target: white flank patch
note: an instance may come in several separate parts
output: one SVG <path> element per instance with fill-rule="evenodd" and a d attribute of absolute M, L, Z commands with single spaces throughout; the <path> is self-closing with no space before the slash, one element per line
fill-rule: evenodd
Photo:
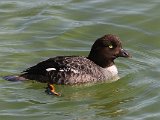
<path fill-rule="evenodd" d="M 54 68 L 47 68 L 46 71 L 49 71 L 47 72 L 52 71 L 57 70 Z"/>
<path fill-rule="evenodd" d="M 118 71 L 116 66 L 114 65 L 111 66 L 106 69 L 109 71 L 114 75 L 118 74 Z"/>
<path fill-rule="evenodd" d="M 77 70 L 71 69 L 71 71 L 75 73 L 79 73 L 79 71 Z"/>
<path fill-rule="evenodd" d="M 65 70 L 61 69 L 59 71 L 63 72 Z"/>

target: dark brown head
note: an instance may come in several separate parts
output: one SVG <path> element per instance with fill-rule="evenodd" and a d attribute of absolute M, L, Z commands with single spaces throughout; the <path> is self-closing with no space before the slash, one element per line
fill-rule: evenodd
<path fill-rule="evenodd" d="M 118 57 L 130 57 L 129 53 L 123 49 L 121 43 L 120 39 L 116 35 L 108 34 L 96 40 L 92 47 L 89 55 L 88 58 L 89 59 L 91 60 L 98 65 L 104 68 L 107 67 L 108 67 L 114 64 L 114 59 L 116 59 Z"/>

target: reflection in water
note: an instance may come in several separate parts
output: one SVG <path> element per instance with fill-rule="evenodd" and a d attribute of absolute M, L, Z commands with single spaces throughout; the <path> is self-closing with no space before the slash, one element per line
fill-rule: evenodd
<path fill-rule="evenodd" d="M 114 100 L 109 102 L 109 101 L 106 103 L 100 104 L 102 103 L 97 104 L 99 103 L 95 104 L 93 104 L 89 107 L 91 108 L 98 109 L 95 111 L 98 111 L 96 115 L 101 116 L 115 117 L 120 116 L 127 113 L 128 112 L 128 108 L 126 107 L 122 107 L 127 103 L 134 100 L 134 98 L 130 97 L 132 98 L 122 99 Z"/>
<path fill-rule="evenodd" d="M 113 82 L 115 83 L 105 83 L 96 85 L 84 86 L 75 86 L 69 87 L 67 86 L 59 87 L 59 89 L 62 89 L 63 95 L 64 93 L 63 99 L 60 104 L 64 103 L 66 108 L 66 106 L 69 107 L 68 105 L 79 106 L 87 106 L 85 111 L 89 113 L 90 111 L 94 111 L 95 112 L 95 116 L 111 117 L 116 117 L 121 116 L 128 113 L 129 109 L 127 106 L 127 103 L 129 103 L 135 99 L 130 93 L 134 90 L 132 87 L 127 85 L 124 81 L 116 81 L 119 83 Z M 124 90 L 124 86 L 129 86 L 128 87 L 129 88 L 125 87 L 125 89 Z M 58 102 L 56 105 L 57 106 Z"/>

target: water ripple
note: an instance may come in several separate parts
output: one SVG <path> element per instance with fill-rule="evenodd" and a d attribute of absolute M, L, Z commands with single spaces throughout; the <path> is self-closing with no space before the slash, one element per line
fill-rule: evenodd
<path fill-rule="evenodd" d="M 82 0 L 61 0 L 57 1 L 45 0 L 26 0 L 28 1 L 16 0 L 12 1 L 8 0 L 1 0 L 0 5 L 0 11 L 1 15 L 0 24 L 0 76 L 19 73 L 26 68 L 50 57 L 61 55 L 83 55 L 87 56 L 94 41 L 102 35 L 107 33 L 111 33 L 119 35 L 125 48 L 133 55 L 132 59 L 117 59 L 115 63 L 118 67 L 121 78 L 119 81 L 112 83 L 100 84 L 88 86 L 73 87 L 69 86 L 56 86 L 57 90 L 62 92 L 64 96 L 60 97 L 49 96 L 44 93 L 45 84 L 28 82 L 20 83 L 11 83 L 2 79 L 0 81 L 0 88 L 1 92 L 0 97 L 0 102 L 1 106 L 0 111 L 0 116 L 2 120 L 33 119 L 37 120 L 46 119 L 83 119 L 87 120 L 108 119 L 114 119 L 123 120 L 134 119 L 138 120 L 147 119 L 159 119 L 159 85 L 160 59 L 159 25 L 159 0 L 140 0 L 130 1 L 122 0 L 117 2 L 110 0 L 94 0 L 90 1 Z"/>

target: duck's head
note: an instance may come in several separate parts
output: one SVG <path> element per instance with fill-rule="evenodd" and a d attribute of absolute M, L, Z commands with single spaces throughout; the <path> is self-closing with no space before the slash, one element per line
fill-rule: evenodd
<path fill-rule="evenodd" d="M 107 67 L 108 67 L 114 64 L 114 60 L 119 57 L 123 57 L 127 58 L 131 57 L 129 53 L 125 50 L 122 47 L 122 45 L 119 37 L 115 35 L 109 34 L 108 34 L 96 40 L 94 44 L 93 44 L 89 55 L 88 58 L 89 59 L 91 60 L 98 65 L 104 68 Z"/>

